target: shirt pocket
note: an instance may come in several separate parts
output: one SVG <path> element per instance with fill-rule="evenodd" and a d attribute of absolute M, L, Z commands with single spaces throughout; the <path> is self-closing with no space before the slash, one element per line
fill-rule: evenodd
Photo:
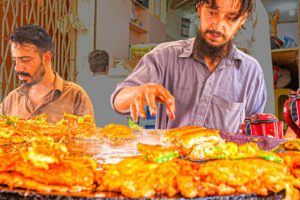
<path fill-rule="evenodd" d="M 228 132 L 232 132 L 237 133 L 239 130 L 239 128 L 243 121 L 245 117 L 245 111 L 244 104 L 241 102 L 233 102 L 222 98 L 218 96 L 214 95 L 211 100 L 211 106 L 208 112 L 206 120 L 206 126 L 220 130 Z"/>

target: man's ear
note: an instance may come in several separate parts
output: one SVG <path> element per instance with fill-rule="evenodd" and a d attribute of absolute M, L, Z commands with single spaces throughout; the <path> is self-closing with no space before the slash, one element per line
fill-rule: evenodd
<path fill-rule="evenodd" d="M 43 56 L 43 60 L 44 64 L 49 64 L 51 61 L 52 57 L 52 53 L 50 51 L 46 51 L 48 52 L 45 52 Z"/>
<path fill-rule="evenodd" d="M 241 16 L 240 27 L 242 27 L 246 21 L 248 17 L 248 13 L 246 13 Z"/>
<path fill-rule="evenodd" d="M 197 5 L 197 13 L 200 18 L 201 8 L 200 1 Z"/>

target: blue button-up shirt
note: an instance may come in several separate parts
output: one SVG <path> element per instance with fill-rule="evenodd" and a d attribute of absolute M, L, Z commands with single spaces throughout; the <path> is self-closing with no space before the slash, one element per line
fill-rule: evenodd
<path fill-rule="evenodd" d="M 191 39 L 165 43 L 159 45 L 154 49 L 143 57 L 132 73 L 128 76 L 126 80 L 120 83 L 111 97 L 111 103 L 113 107 L 114 98 L 121 89 L 128 86 L 136 86 L 147 83 L 157 83 L 163 85 L 175 97 L 176 109 L 175 113 L 176 119 L 171 121 L 167 116 L 165 105 L 159 104 L 156 119 L 156 128 L 163 129 L 167 129 L 187 125 L 197 125 L 220 130 L 237 133 L 245 118 L 257 113 L 262 113 L 266 103 L 266 90 L 263 72 L 258 62 L 252 57 L 240 51 L 233 45 L 227 57 L 222 59 L 213 72 L 210 72 L 207 66 L 202 58 L 197 58 L 194 49 L 194 44 L 195 38 Z"/>

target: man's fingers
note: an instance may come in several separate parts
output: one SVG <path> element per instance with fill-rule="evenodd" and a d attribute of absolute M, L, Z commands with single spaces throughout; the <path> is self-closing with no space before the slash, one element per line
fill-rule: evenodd
<path fill-rule="evenodd" d="M 158 90 L 158 95 L 157 95 L 159 100 L 163 103 L 167 103 L 165 102 L 169 99 L 175 100 L 175 99 L 168 90 L 162 87 L 162 89 Z"/>
<path fill-rule="evenodd" d="M 135 99 L 135 106 L 139 115 L 144 119 L 146 118 L 146 114 L 144 108 L 144 103 L 142 98 L 139 97 Z"/>
<path fill-rule="evenodd" d="M 134 101 L 133 103 L 130 104 L 130 108 L 131 116 L 134 122 L 137 123 L 138 121 L 137 112 Z"/>
<path fill-rule="evenodd" d="M 148 104 L 151 115 L 156 115 L 157 112 L 156 107 L 156 102 L 158 101 L 164 104 L 165 104 L 167 112 L 168 117 L 173 120 L 175 119 L 175 99 L 168 90 L 163 87 L 162 85 L 156 84 L 145 84 L 139 88 L 139 91 L 135 97 L 134 101 L 135 113 L 143 118 L 146 118 L 146 114 L 145 110 L 144 105 Z"/>
<path fill-rule="evenodd" d="M 152 93 L 148 93 L 150 94 L 146 94 L 146 97 L 147 103 L 149 107 L 150 113 L 152 116 L 156 115 L 156 98 L 154 94 Z"/>
<path fill-rule="evenodd" d="M 175 100 L 170 98 L 171 99 L 167 99 L 166 103 L 165 101 L 167 112 L 167 114 L 170 119 L 173 120 L 175 119 Z"/>
<path fill-rule="evenodd" d="M 175 99 L 168 90 L 164 89 L 165 90 L 160 90 L 159 98 L 161 102 L 165 104 L 166 105 L 167 113 L 168 117 L 173 120 L 175 119 Z"/>

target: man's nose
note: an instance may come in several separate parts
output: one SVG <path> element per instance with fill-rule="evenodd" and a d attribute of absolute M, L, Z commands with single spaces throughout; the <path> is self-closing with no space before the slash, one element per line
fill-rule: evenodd
<path fill-rule="evenodd" d="M 24 71 L 24 67 L 22 63 L 21 62 L 16 60 L 15 63 L 15 71 Z"/>
<path fill-rule="evenodd" d="M 218 15 L 214 20 L 213 22 L 214 30 L 221 31 L 221 33 L 226 23 L 225 16 L 226 15 Z"/>

